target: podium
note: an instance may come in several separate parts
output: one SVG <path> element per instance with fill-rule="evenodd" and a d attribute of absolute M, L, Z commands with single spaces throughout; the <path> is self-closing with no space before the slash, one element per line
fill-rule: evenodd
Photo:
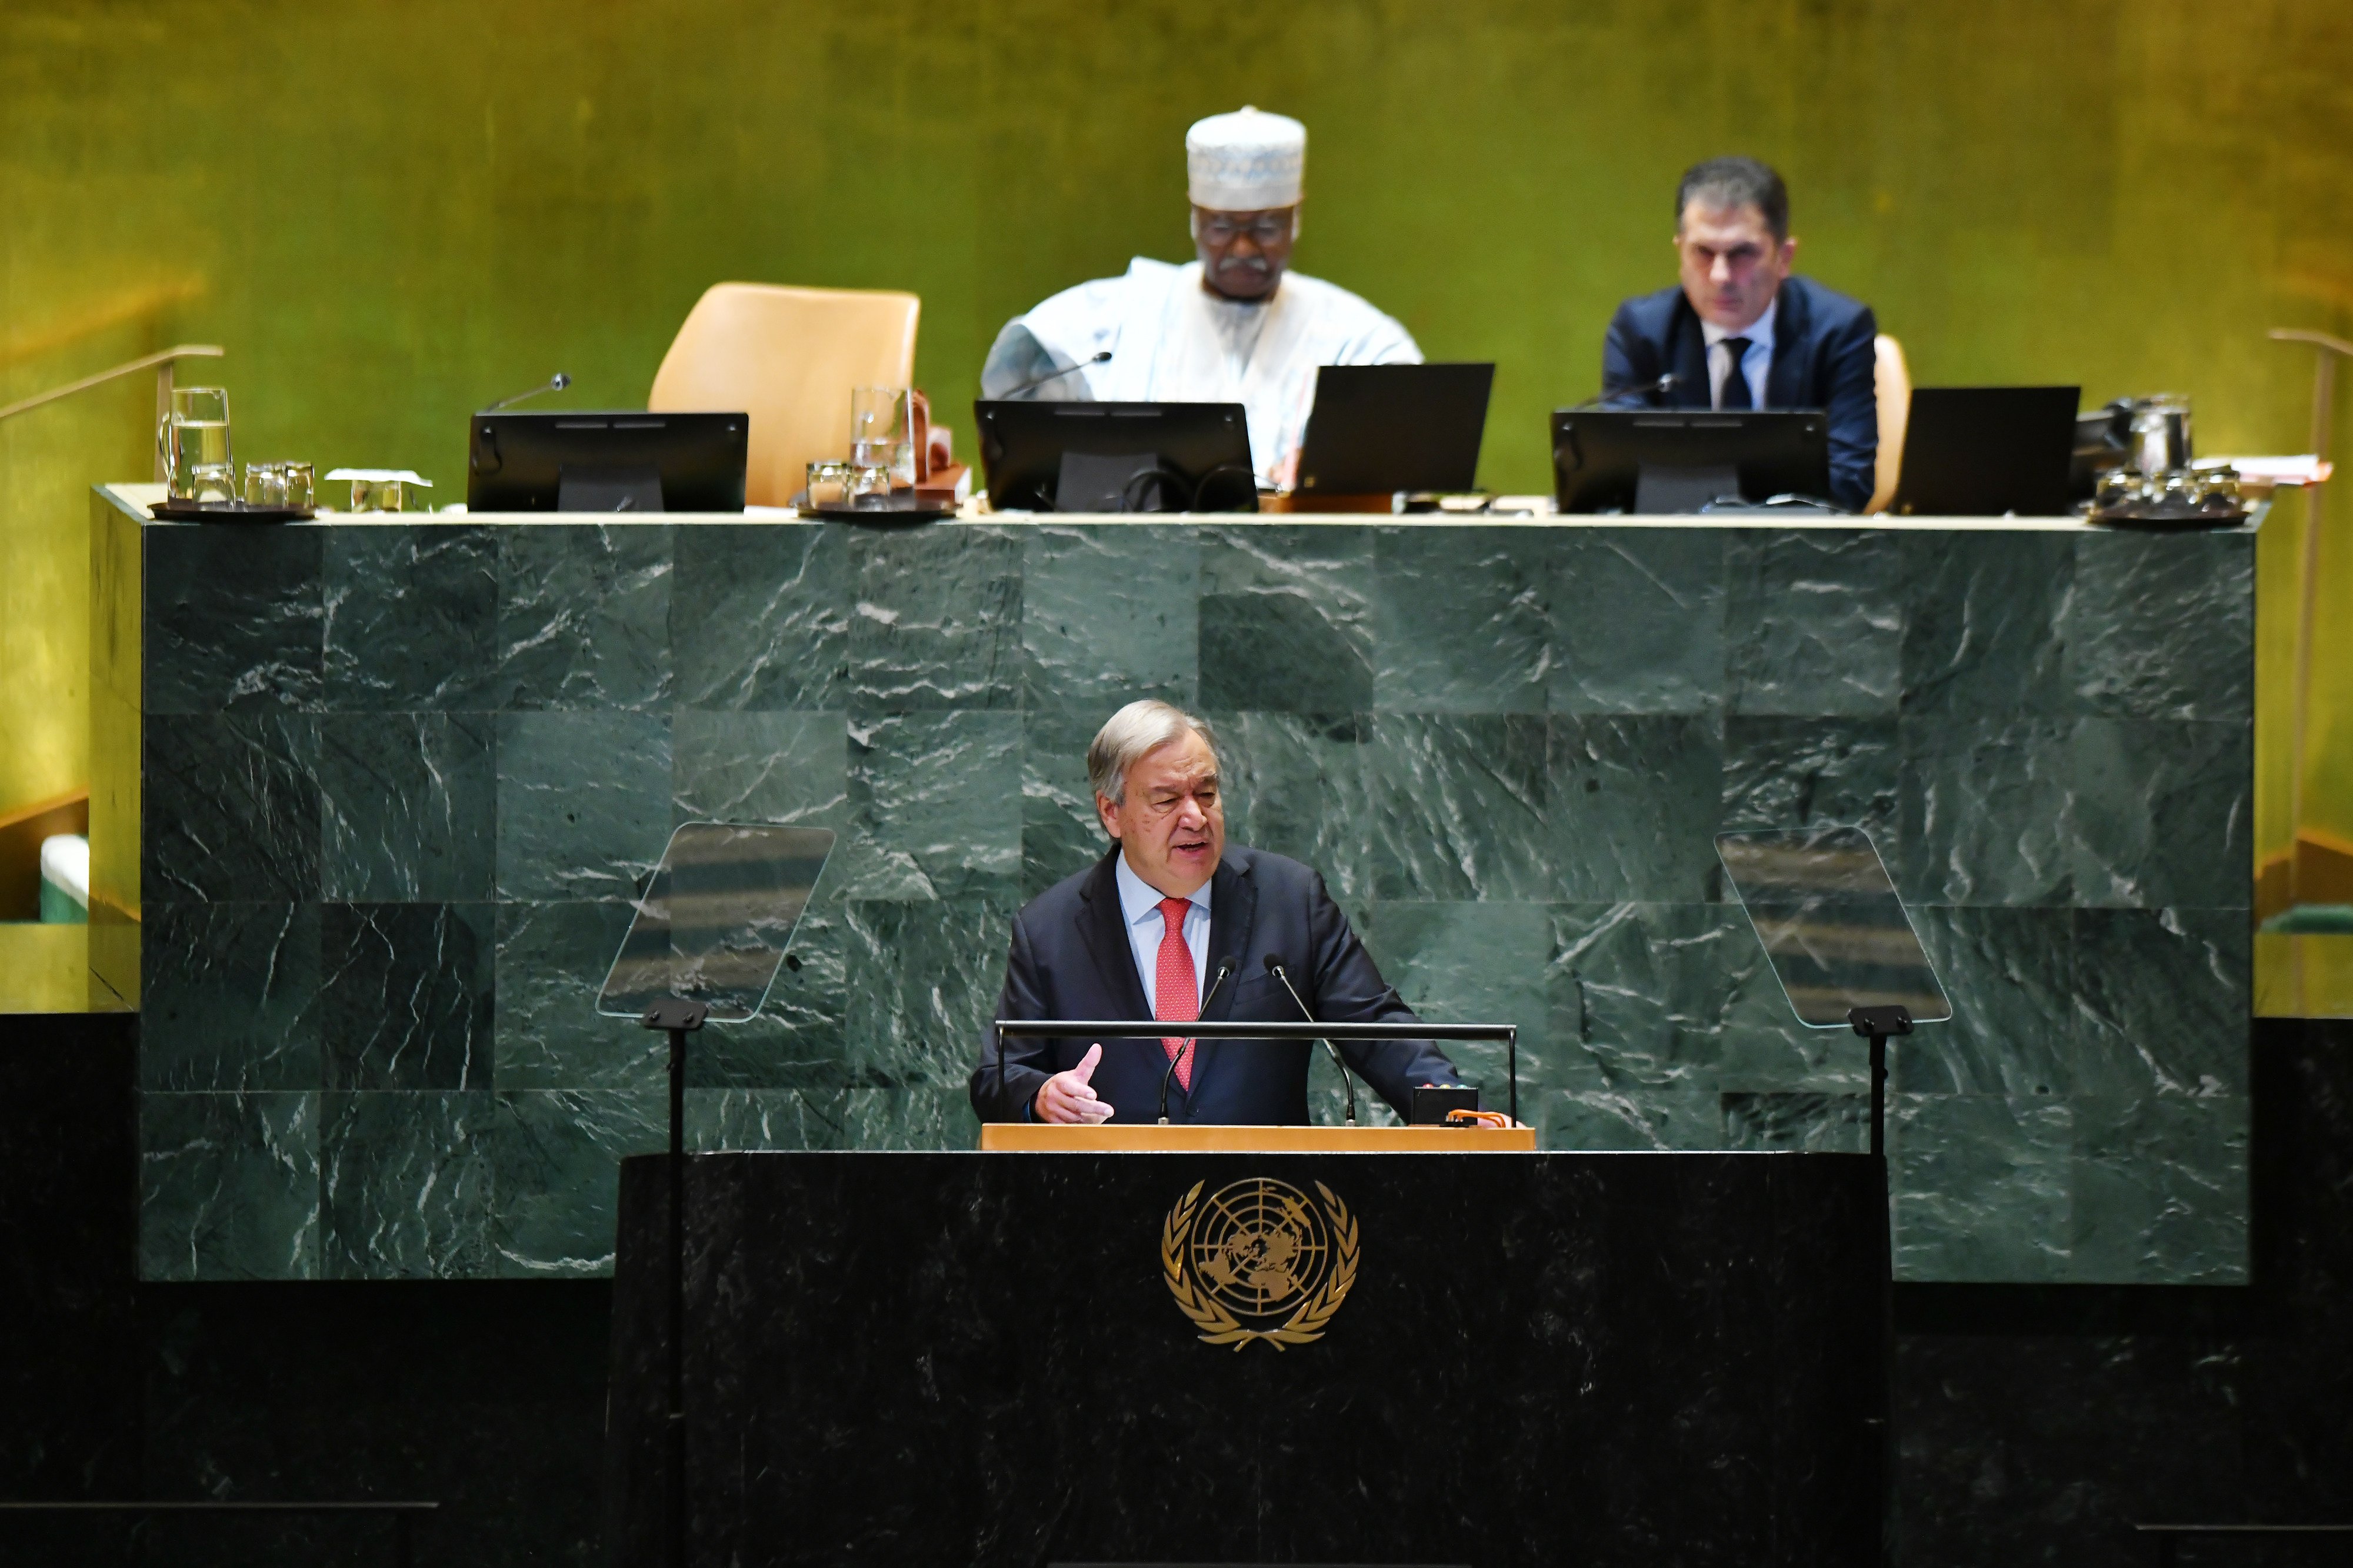
<path fill-rule="evenodd" d="M 1537 1148 L 1535 1130 L 1523 1125 L 1508 1128 L 1452 1128 L 1424 1126 L 1289 1126 L 1059 1124 L 992 1122 L 982 1124 L 980 1148 L 984 1152 L 1348 1153 L 1534 1153 Z"/>
<path fill-rule="evenodd" d="M 1066 1152 L 714 1153 L 688 1158 L 685 1362 L 691 1563 L 1860 1563 L 1878 1560 L 1881 1513 L 1877 1163 L 1862 1155 L 1718 1152 L 1464 1156 L 1485 1133 L 1439 1129 L 1118 1128 L 1004 1130 Z M 624 1162 L 614 1310 L 606 1534 L 618 1565 L 661 1561 L 667 1161 Z M 1317 1152 L 1209 1147 L 1210 1135 L 1314 1142 Z M 1443 1140 L 1451 1152 L 1410 1150 L 1400 1138 Z"/>

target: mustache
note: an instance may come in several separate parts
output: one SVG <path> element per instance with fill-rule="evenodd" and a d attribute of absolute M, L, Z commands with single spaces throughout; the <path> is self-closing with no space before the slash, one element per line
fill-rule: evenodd
<path fill-rule="evenodd" d="M 1247 270 L 1263 274 L 1271 270 L 1271 265 L 1264 257 L 1235 257 L 1229 256 L 1220 259 L 1217 269 L 1221 272 L 1231 269 Z"/>

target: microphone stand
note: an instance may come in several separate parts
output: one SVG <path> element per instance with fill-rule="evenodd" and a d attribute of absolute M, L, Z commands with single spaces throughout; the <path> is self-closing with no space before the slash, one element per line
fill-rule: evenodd
<path fill-rule="evenodd" d="M 1098 353 L 1086 361 L 1059 369 L 1018 384 L 992 401 L 1008 401 L 1050 382 L 1092 365 L 1107 363 L 1113 357 L 1113 351 L 1105 350 Z"/>
<path fill-rule="evenodd" d="M 546 383 L 526 391 L 492 403 L 479 412 L 485 413 L 495 412 L 553 391 L 563 391 L 572 384 L 572 378 L 565 373 L 558 372 Z"/>
<path fill-rule="evenodd" d="M 1626 399 L 1640 398 L 1643 407 L 1658 407 L 1658 401 L 1680 384 L 1682 377 L 1668 372 L 1651 382 L 1632 384 L 1614 390 L 1606 389 L 1593 397 L 1574 405 L 1570 412 L 1601 409 Z"/>
<path fill-rule="evenodd" d="M 1345 1096 L 1345 1124 L 1352 1127 L 1357 1124 L 1356 1105 L 1352 1079 L 1345 1064 L 1331 1040 L 1327 1037 L 1322 1041 L 1340 1074 Z M 1265 968 L 1279 980 L 1308 1023 L 1313 1024 L 1319 1022 L 1306 1006 L 1292 982 L 1278 954 L 1267 953 L 1263 960 Z"/>
<path fill-rule="evenodd" d="M 1167 1107 L 1170 1087 L 1179 1063 L 1185 1058 L 1187 1047 L 1181 1046 L 1171 1059 L 1160 1083 L 1158 1125 L 1169 1125 Z M 1198 1013 L 1205 1013 L 1225 981 L 1238 966 L 1239 959 L 1230 953 L 1221 957 L 1209 989 L 1205 994 Z"/>

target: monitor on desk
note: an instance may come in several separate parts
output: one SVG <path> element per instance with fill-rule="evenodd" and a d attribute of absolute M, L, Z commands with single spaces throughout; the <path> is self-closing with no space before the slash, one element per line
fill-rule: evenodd
<path fill-rule="evenodd" d="M 645 412 L 481 412 L 470 419 L 469 511 L 662 512 L 742 512 L 744 501 L 749 416 L 741 412 L 649 413 Z"/>
<path fill-rule="evenodd" d="M 2073 504 L 2072 474 L 2080 388 L 2069 386 L 1913 388 L 1897 491 L 1891 509 L 1898 514 L 1961 517 L 2066 515 Z"/>
<path fill-rule="evenodd" d="M 1828 496 L 1828 416 L 1820 411 L 1562 410 L 1554 412 L 1552 431 L 1558 510 L 1564 512 L 1629 511 L 1646 514 L 1690 514 L 1727 495 L 1758 503 L 1777 495 Z"/>
<path fill-rule="evenodd" d="M 1492 363 L 1322 366 L 1303 443 L 1296 487 L 1299 492 L 1320 496 L 1390 494 L 1398 491 L 1459 492 L 1473 489 L 1494 367 Z"/>
<path fill-rule="evenodd" d="M 1257 492 L 1244 408 L 1239 404 L 981 401 L 974 404 L 981 458 L 991 505 L 997 510 L 1096 512 L 1256 511 Z"/>

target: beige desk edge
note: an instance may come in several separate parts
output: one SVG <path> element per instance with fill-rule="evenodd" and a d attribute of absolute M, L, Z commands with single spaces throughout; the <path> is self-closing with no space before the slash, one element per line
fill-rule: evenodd
<path fill-rule="evenodd" d="M 1461 1153 L 1535 1152 L 1537 1145 L 1534 1128 L 1459 1130 L 1431 1127 L 1237 1126 L 1088 1126 L 1027 1123 L 987 1123 L 981 1129 L 982 1152 L 1430 1152 Z"/>

